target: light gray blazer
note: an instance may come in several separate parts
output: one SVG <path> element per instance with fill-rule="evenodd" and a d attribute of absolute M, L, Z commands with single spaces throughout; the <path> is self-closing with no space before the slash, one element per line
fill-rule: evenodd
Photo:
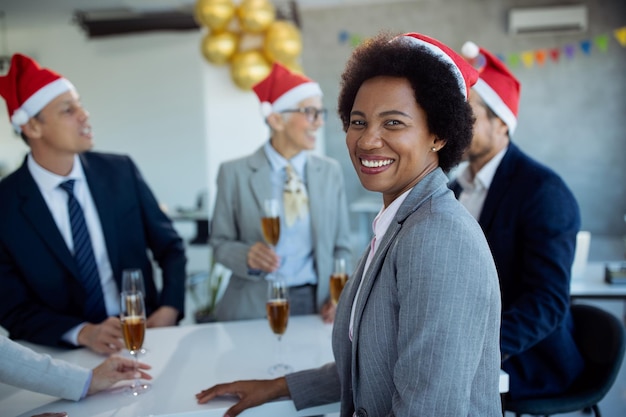
<path fill-rule="evenodd" d="M 348 332 L 352 304 L 359 285 L 368 249 L 363 256 L 340 298 L 333 333 L 333 349 L 336 362 L 317 369 L 287 375 L 287 379 L 292 398 L 298 409 L 341 400 L 341 417 L 362 416 L 455 416 L 497 417 L 502 415 L 499 391 L 500 354 L 499 349 L 500 314 L 501 310 L 498 280 L 493 260 L 483 233 L 477 223 L 461 205 L 447 187 L 447 176 L 439 169 L 427 176 L 415 186 L 401 206 L 383 239 L 365 275 L 355 311 L 353 341 L 349 341 Z"/>
<path fill-rule="evenodd" d="M 51 358 L 49 355 L 40 354 L 17 343 L 10 340 L 4 336 L 0 336 L 0 382 L 15 386 L 24 389 L 75 401 L 80 399 L 90 374 L 90 370 L 70 363 Z"/>
<path fill-rule="evenodd" d="M 260 222 L 263 200 L 272 196 L 271 167 L 262 147 L 251 155 L 224 163 L 219 168 L 217 183 L 217 193 L 210 242 L 213 248 L 215 260 L 230 269 L 232 273 L 228 286 L 216 309 L 216 319 L 221 320 L 232 320 L 262 318 L 266 316 L 267 283 L 264 274 L 250 275 L 247 265 L 247 253 L 253 244 L 263 240 Z M 348 211 L 342 172 L 336 160 L 309 153 L 306 164 L 306 175 L 313 240 L 315 266 L 318 278 L 317 295 L 318 310 L 329 297 L 328 281 L 333 267 L 334 256 L 350 259 L 350 237 Z"/>

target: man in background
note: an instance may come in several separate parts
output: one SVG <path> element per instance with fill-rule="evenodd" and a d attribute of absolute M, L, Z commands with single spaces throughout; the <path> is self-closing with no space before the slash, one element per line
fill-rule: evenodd
<path fill-rule="evenodd" d="M 111 354 L 123 348 L 121 327 L 119 319 L 120 283 L 123 268 L 140 268 L 145 278 L 145 300 L 149 327 L 176 325 L 184 313 L 185 257 L 183 243 L 168 218 L 160 209 L 154 196 L 130 158 L 126 156 L 91 152 L 93 141 L 89 116 L 72 84 L 56 72 L 39 66 L 33 59 L 21 54 L 14 54 L 8 74 L 0 78 L 0 92 L 6 103 L 11 123 L 30 148 L 22 166 L 0 182 L 0 320 L 0 324 L 8 330 L 11 338 L 55 346 L 85 346 L 98 353 Z M 148 250 L 161 269 L 163 280 L 162 291 L 157 291 Z"/>
<path fill-rule="evenodd" d="M 501 61 L 488 51 L 468 42 L 463 48 L 463 53 L 467 58 L 482 61 L 479 80 L 471 90 L 470 101 L 475 117 L 473 140 L 466 153 L 468 164 L 450 185 L 461 202 L 479 222 L 488 240 L 498 272 L 502 296 L 502 320 L 501 339 L 502 367 L 510 376 L 510 397 L 516 399 L 558 393 L 568 388 L 582 371 L 584 363 L 573 339 L 573 324 L 569 308 L 570 275 L 580 223 L 579 207 L 575 198 L 564 182 L 555 172 L 526 155 L 510 139 L 516 129 L 520 89 L 520 83 Z"/>
<path fill-rule="evenodd" d="M 334 257 L 349 259 L 350 253 L 350 241 L 348 211 L 342 172 L 337 161 L 311 153 L 316 143 L 316 131 L 323 126 L 325 110 L 322 106 L 322 91 L 317 83 L 278 64 L 274 64 L 271 74 L 252 88 L 260 99 L 263 116 L 270 129 L 270 139 L 251 155 L 224 163 L 220 166 L 217 182 L 217 192 L 210 243 L 214 250 L 215 260 L 231 270 L 232 274 L 225 292 L 216 309 L 216 319 L 231 320 L 261 318 L 266 317 L 267 285 L 268 274 L 280 274 L 289 285 L 290 314 L 320 314 L 326 323 L 334 320 L 335 307 L 329 297 L 329 279 L 332 272 Z M 280 200 L 280 237 L 275 249 L 264 241 L 261 226 L 263 214 L 263 200 L 271 198 Z"/>

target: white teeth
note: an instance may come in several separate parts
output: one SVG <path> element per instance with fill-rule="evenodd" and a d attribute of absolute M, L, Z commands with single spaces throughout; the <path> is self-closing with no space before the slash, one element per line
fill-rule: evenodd
<path fill-rule="evenodd" d="M 89 134 L 91 132 L 91 128 L 87 127 L 84 127 L 82 130 L 82 134 Z"/>
<path fill-rule="evenodd" d="M 392 163 L 393 161 L 392 159 L 384 160 L 371 160 L 361 159 L 361 163 L 366 167 L 375 168 L 388 165 Z"/>

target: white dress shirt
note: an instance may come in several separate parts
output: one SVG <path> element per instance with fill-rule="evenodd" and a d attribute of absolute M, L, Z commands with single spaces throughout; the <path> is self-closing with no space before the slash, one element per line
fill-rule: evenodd
<path fill-rule="evenodd" d="M 463 189 L 459 197 L 459 201 L 470 213 L 476 220 L 479 220 L 486 196 L 496 171 L 500 163 L 506 152 L 507 147 L 493 157 L 488 163 L 484 165 L 478 173 L 477 172 L 473 179 L 469 164 L 458 175 L 457 180 Z"/>
<path fill-rule="evenodd" d="M 89 232 L 102 286 L 106 311 L 109 316 L 119 315 L 119 292 L 115 282 L 107 251 L 101 224 L 97 210 L 89 189 L 80 160 L 76 154 L 72 170 L 68 176 L 60 176 L 49 171 L 38 164 L 30 153 L 27 158 L 27 166 L 40 191 L 57 226 L 71 253 L 73 253 L 73 239 L 67 206 L 68 196 L 66 192 L 58 186 L 69 179 L 75 179 L 74 194 L 82 209 Z M 84 327 L 84 323 L 70 330 L 64 334 L 63 339 L 68 342 L 77 345 L 78 332 Z"/>

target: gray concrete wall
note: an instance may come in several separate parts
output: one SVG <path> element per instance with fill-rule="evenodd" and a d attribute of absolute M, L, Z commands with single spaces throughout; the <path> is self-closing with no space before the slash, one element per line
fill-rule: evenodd
<path fill-rule="evenodd" d="M 494 52 L 506 55 L 547 48 L 559 48 L 604 34 L 610 35 L 608 51 L 602 52 L 594 47 L 589 55 L 584 55 L 578 47 L 575 57 L 570 60 L 562 56 L 558 63 L 547 62 L 541 67 L 526 68 L 521 65 L 512 69 L 522 84 L 518 129 L 513 139 L 522 149 L 560 174 L 572 189 L 581 207 L 583 228 L 592 232 L 592 237 L 611 236 L 616 238 L 626 234 L 624 219 L 626 211 L 626 48 L 621 47 L 612 34 L 613 29 L 626 25 L 626 3 L 622 0 L 581 0 L 573 3 L 587 5 L 589 12 L 589 27 L 587 33 L 513 36 L 507 33 L 507 13 L 511 7 L 563 4 L 572 4 L 566 1 L 514 0 L 417 0 L 384 5 L 357 7 L 339 7 L 332 9 L 308 9 L 302 11 L 303 55 L 303 67 L 308 74 L 320 82 L 325 92 L 325 105 L 331 110 L 326 129 L 326 152 L 340 160 L 346 175 L 350 200 L 369 194 L 360 185 L 347 155 L 343 133 L 335 111 L 340 73 L 353 47 L 348 43 L 340 44 L 339 35 L 341 31 L 366 37 L 383 30 L 398 32 L 418 31 L 435 37 L 458 50 L 466 40 L 471 40 Z"/>

